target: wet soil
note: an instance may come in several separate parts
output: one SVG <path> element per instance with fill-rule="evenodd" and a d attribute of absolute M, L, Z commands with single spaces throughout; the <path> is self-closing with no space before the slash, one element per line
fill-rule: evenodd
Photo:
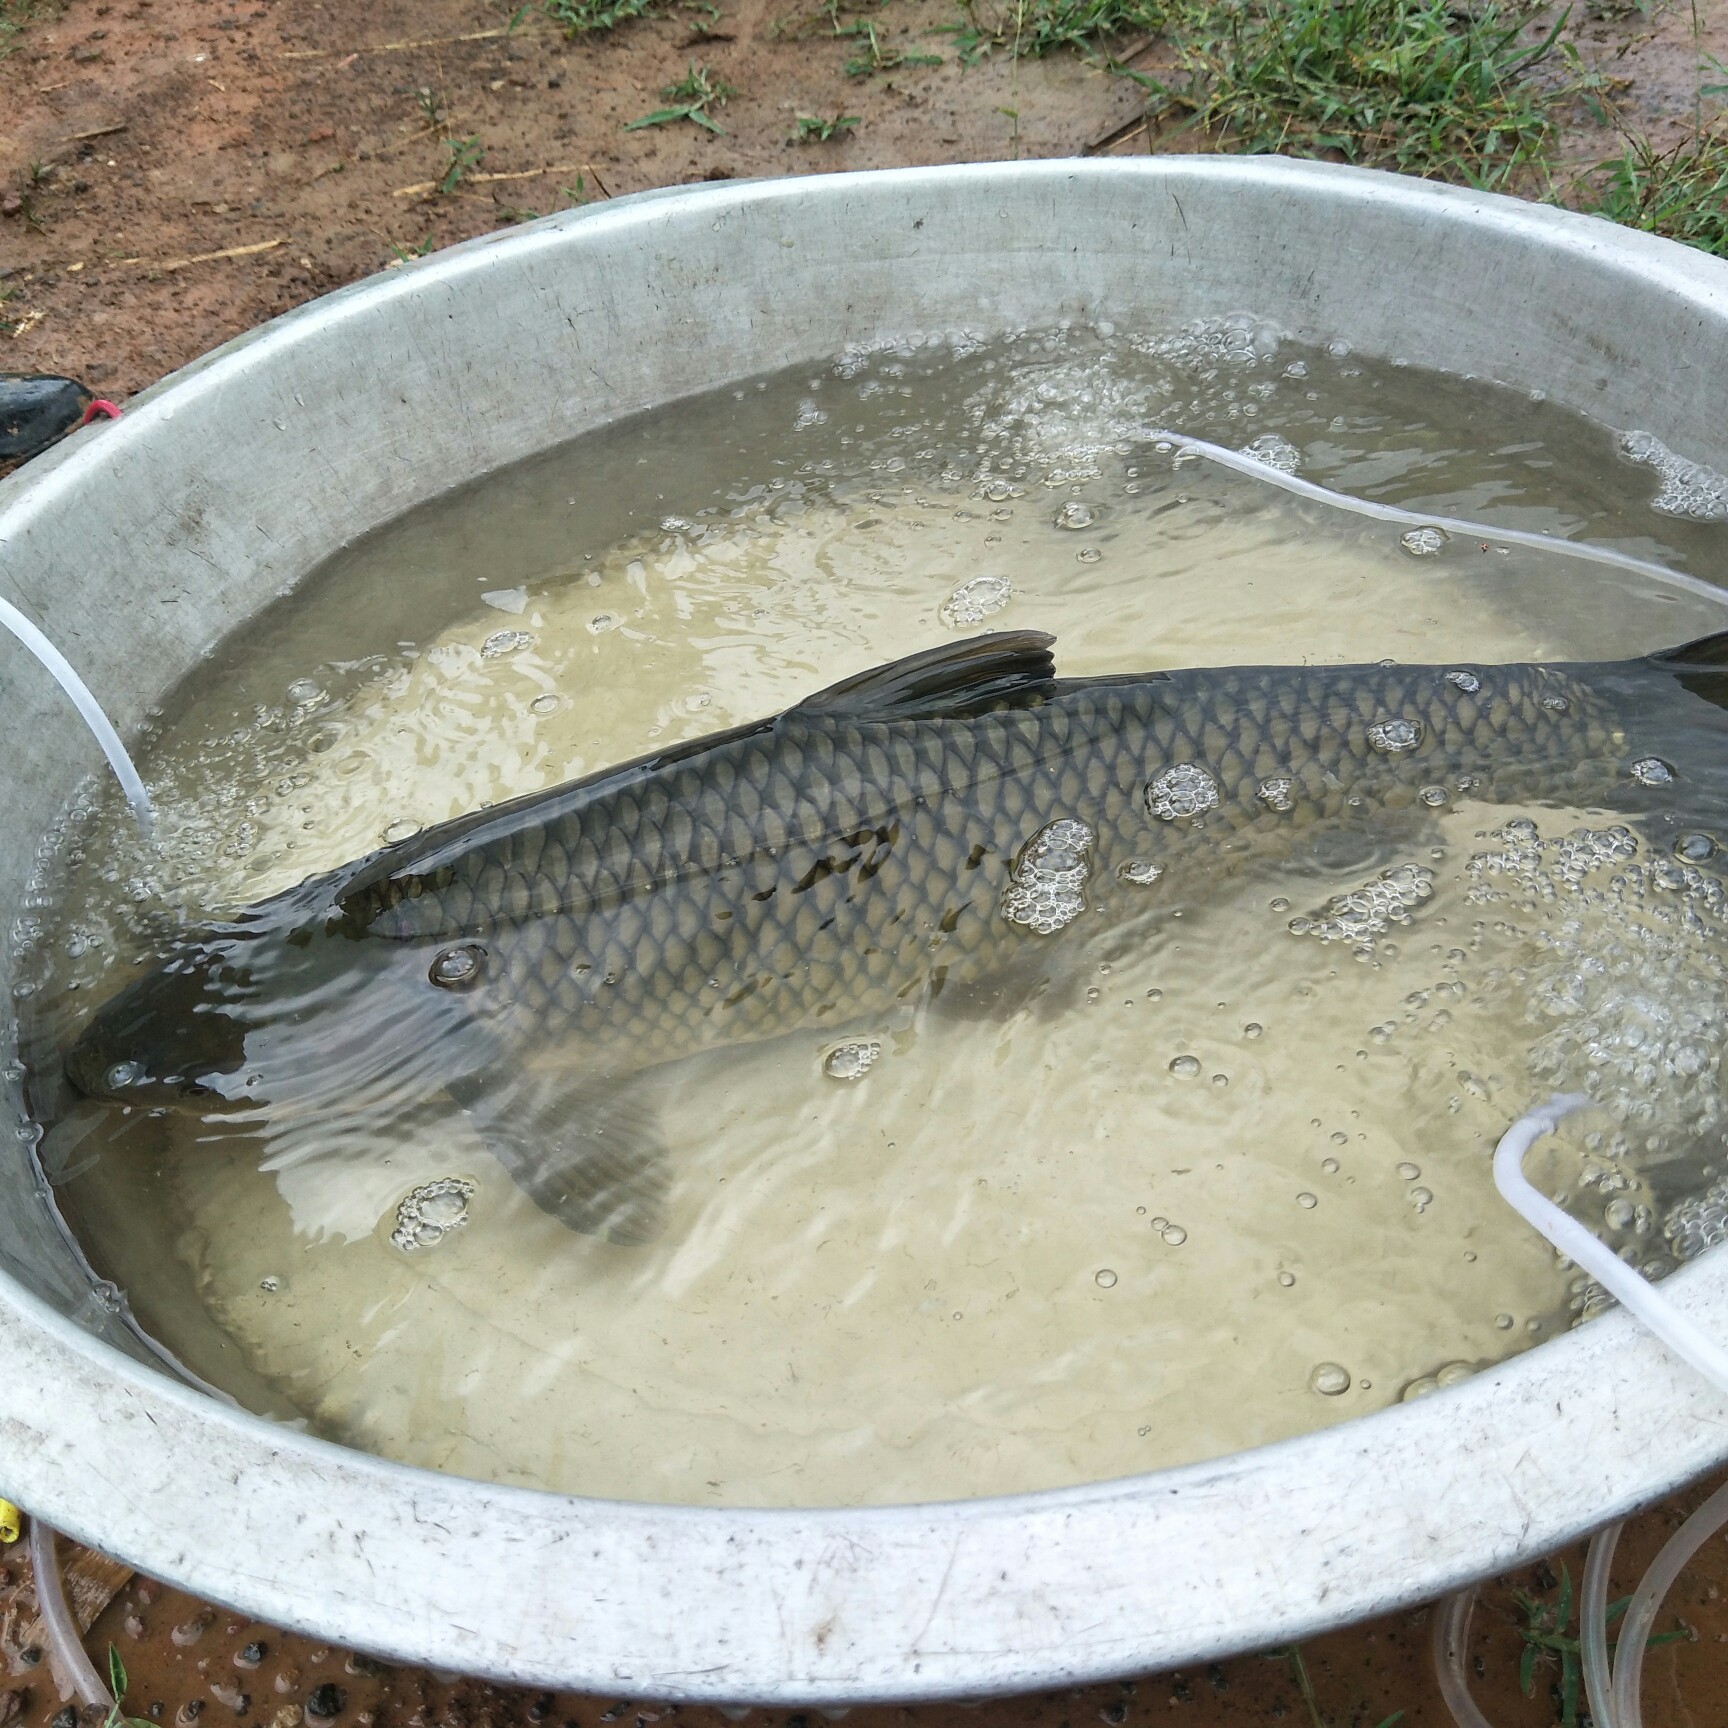
<path fill-rule="evenodd" d="M 896 0 L 867 14 L 813 0 L 739 0 L 667 6 L 663 16 L 571 43 L 542 16 L 482 0 L 72 0 L 25 28 L 0 66 L 0 371 L 68 371 L 119 400 L 263 319 L 411 255 L 570 205 L 672 183 L 903 164 L 1215 147 L 1215 141 L 1145 126 L 1134 84 L 1073 56 L 1018 63 L 998 51 L 969 64 L 957 53 L 952 0 Z M 394 1668 L 251 1623 L 90 1557 L 78 1562 L 92 1654 L 120 1649 L 131 1679 L 127 1711 L 151 1722 L 277 1728 L 501 1728 L 508 1723 L 726 1728 L 718 1712 L 641 1700 L 524 1692 L 433 1672 Z M 1311 1701 L 1287 1652 L 1250 1656 L 1185 1672 L 987 1704 L 853 1711 L 859 1728 L 1072 1728 L 1171 1720 L 1203 1728 L 1373 1728 L 1398 1711 L 1400 1728 L 1444 1728 L 1424 1609 L 1314 1640 L 1303 1649 Z M 1621 118 L 1667 147 L 1692 120 L 1700 55 L 1728 56 L 1728 4 L 1653 6 L 1597 0 L 1574 20 L 1580 54 L 1612 75 Z M 1683 1575 L 1661 1624 L 1684 1635 L 1652 1654 L 1644 1697 L 1650 1728 L 1717 1728 L 1728 1721 L 1728 1544 L 1715 1540 Z M 1546 1657 L 1521 1689 L 1523 1597 L 1555 1603 L 1563 1566 L 1577 1579 L 1583 1554 L 1574 1551 L 1485 1588 L 1471 1635 L 1478 1699 L 1493 1723 L 1516 1728 L 1559 1722 L 1558 1667 Z M 77 1728 L 40 1653 L 28 1563 L 17 1545 L 0 1549 L 0 1728 Z M 721 132 L 688 122 L 626 131 L 695 60 L 737 91 L 708 110 Z M 1622 1594 L 1708 1484 L 1639 1517 L 1624 1540 L 1614 1588 Z M 1614 133 L 1579 112 L 1562 142 L 1560 184 L 1617 148 Z M 857 118 L 826 141 L 797 142 L 798 116 Z M 756 1712 L 760 1728 L 815 1728 L 820 1712 Z M 866 18 L 876 26 L 875 70 L 852 76 L 847 63 L 872 56 L 868 37 L 835 33 Z M 1119 56 L 1156 67 L 1157 43 L 1117 42 Z"/>

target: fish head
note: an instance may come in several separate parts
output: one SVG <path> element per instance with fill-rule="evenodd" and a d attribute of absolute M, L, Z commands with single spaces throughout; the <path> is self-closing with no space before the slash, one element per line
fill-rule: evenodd
<path fill-rule="evenodd" d="M 185 1106 L 202 1112 L 262 1105 L 343 1104 L 386 1090 L 398 1097 L 435 1091 L 450 1069 L 462 1067 L 463 1036 L 487 1003 L 485 954 L 477 945 L 388 940 L 357 925 L 339 904 L 314 909 L 293 903 L 261 907 L 231 923 L 186 932 L 95 1012 L 64 1061 L 66 1077 L 80 1094 L 106 1102 L 150 1108 Z"/>
<path fill-rule="evenodd" d="M 93 1099 L 156 1108 L 217 1094 L 222 1078 L 237 1074 L 245 1065 L 246 1005 L 253 988 L 244 934 L 218 929 L 182 936 L 162 957 L 100 1007 L 78 1037 L 63 1066 L 74 1089 Z"/>

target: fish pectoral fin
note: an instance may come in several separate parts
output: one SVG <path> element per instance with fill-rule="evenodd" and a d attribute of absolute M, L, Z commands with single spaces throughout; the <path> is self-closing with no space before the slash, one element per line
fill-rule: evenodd
<path fill-rule="evenodd" d="M 841 715 L 855 719 L 880 721 L 963 716 L 989 708 L 1041 701 L 1054 678 L 1053 636 L 1030 630 L 986 634 L 920 652 L 847 678 L 806 698 L 786 713 L 801 720 Z"/>
<path fill-rule="evenodd" d="M 630 1246 L 652 1241 L 664 1231 L 668 1180 L 664 1144 L 657 1112 L 641 1088 L 629 1080 L 520 1070 L 502 1075 L 496 1071 L 450 1084 L 451 1095 L 463 1106 L 477 1132 L 522 1191 L 542 1209 L 573 1230 Z"/>

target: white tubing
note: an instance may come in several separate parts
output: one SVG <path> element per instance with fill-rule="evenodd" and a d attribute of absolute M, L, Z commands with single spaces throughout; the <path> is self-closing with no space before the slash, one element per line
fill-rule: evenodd
<path fill-rule="evenodd" d="M 1591 1103 L 1583 1094 L 1558 1094 L 1521 1116 L 1499 1141 L 1494 1157 L 1494 1178 L 1503 1197 L 1556 1248 L 1593 1277 L 1676 1353 L 1722 1390 L 1728 1391 L 1728 1352 L 1657 1292 L 1657 1288 L 1604 1245 L 1596 1236 L 1537 1191 L 1522 1174 L 1522 1160 L 1535 1140 L 1554 1130 L 1563 1117 Z"/>
<path fill-rule="evenodd" d="M 29 1549 L 37 1606 L 52 1661 L 59 1677 L 70 1687 L 80 1703 L 106 1709 L 114 1703 L 83 1646 L 81 1633 L 65 1595 L 54 1530 L 40 1519 L 31 1516 Z"/>
<path fill-rule="evenodd" d="M 1491 1728 L 1491 1724 L 1475 1704 L 1469 1692 L 1465 1663 L 1469 1625 L 1477 1591 L 1472 1587 L 1446 1599 L 1435 1611 L 1433 1637 L 1433 1658 L 1436 1675 L 1443 1699 L 1458 1728 Z"/>
<path fill-rule="evenodd" d="M 1151 435 L 1177 444 L 1173 459 L 1178 464 L 1186 458 L 1202 457 L 1241 474 L 1280 487 L 1286 491 L 1366 517 L 1413 527 L 1434 527 L 1451 534 L 1556 553 L 1637 573 L 1721 601 L 1720 588 L 1652 561 L 1594 545 L 1528 531 L 1505 528 L 1444 516 L 1413 512 L 1400 507 L 1357 498 L 1291 475 L 1240 451 L 1164 429 Z"/>
<path fill-rule="evenodd" d="M 147 836 L 153 831 L 153 814 L 144 784 L 111 722 L 83 680 L 49 638 L 12 603 L 0 596 L 0 625 L 8 629 L 54 678 L 73 703 L 103 751 L 143 833 Z"/>
<path fill-rule="evenodd" d="M 1652 1627 L 1662 1602 L 1681 1570 L 1710 1536 L 1728 1522 L 1728 1484 L 1724 1485 L 1693 1513 L 1663 1547 L 1633 1597 L 1622 1627 L 1615 1655 L 1612 1723 L 1603 1723 L 1600 1728 L 1642 1728 L 1640 1696 L 1643 1660 Z"/>
<path fill-rule="evenodd" d="M 1608 1596 L 1612 1559 L 1625 1520 L 1620 1520 L 1602 1528 L 1592 1538 L 1584 1571 L 1579 1607 L 1581 1662 L 1586 1697 L 1594 1728 L 1613 1728 L 1617 1718 L 1612 1707 L 1612 1671 L 1607 1633 Z"/>
<path fill-rule="evenodd" d="M 1516 1121 L 1498 1143 L 1493 1161 L 1496 1184 L 1504 1198 L 1555 1247 L 1590 1274 L 1678 1355 L 1724 1392 L 1728 1392 L 1728 1353 L 1591 1233 L 1536 1190 L 1522 1174 L 1522 1160 L 1535 1140 L 1554 1130 L 1565 1116 L 1591 1102 L 1584 1094 L 1557 1094 Z M 1620 1525 L 1600 1531 L 1590 1547 L 1580 1608 L 1585 1689 L 1596 1728 L 1642 1728 L 1640 1688 L 1644 1655 L 1654 1621 L 1669 1588 L 1699 1547 L 1728 1521 L 1728 1485 L 1724 1485 L 1691 1515 L 1660 1552 L 1631 1601 L 1616 1647 L 1609 1686 L 1606 1617 L 1609 1568 Z M 1460 1716 L 1465 1728 L 1477 1728 Z"/>

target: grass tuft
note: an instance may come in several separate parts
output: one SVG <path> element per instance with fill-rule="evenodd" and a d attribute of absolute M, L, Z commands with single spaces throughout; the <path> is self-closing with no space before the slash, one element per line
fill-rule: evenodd
<path fill-rule="evenodd" d="M 1714 124 L 1699 127 L 1672 149 L 1658 153 L 1647 138 L 1627 137 L 1620 155 L 1603 163 L 1588 177 L 1589 190 L 1579 200 L 1579 208 L 1625 225 L 1695 246 L 1718 257 L 1728 259 L 1728 122 L 1719 116 Z"/>
<path fill-rule="evenodd" d="M 587 34 L 608 31 L 625 22 L 657 15 L 664 0 L 542 0 L 545 14 L 571 39 Z"/>
<path fill-rule="evenodd" d="M 0 0 L 0 59 L 5 58 L 17 46 L 17 38 L 28 24 L 53 18 L 59 15 L 61 8 L 59 0 Z"/>
<path fill-rule="evenodd" d="M 715 76 L 705 64 L 691 60 L 684 78 L 662 88 L 661 95 L 670 105 L 626 123 L 623 129 L 628 131 L 688 121 L 721 136 L 724 130 L 708 112 L 710 105 L 723 105 L 737 90 Z"/>
<path fill-rule="evenodd" d="M 1103 44 L 1133 36 L 1160 33 L 1171 21 L 1171 7 L 1163 0 L 1020 0 L 1014 5 L 1001 0 L 961 0 L 962 24 L 951 31 L 961 58 L 968 65 L 992 48 L 1006 49 L 1022 57 L 1042 57 L 1065 47 L 1090 54 Z"/>
<path fill-rule="evenodd" d="M 1555 49 L 1566 15 L 1535 43 L 1522 39 L 1533 8 L 1488 5 L 1466 14 L 1447 0 L 1231 0 L 1213 6 L 1190 1 L 1170 30 L 1180 69 L 1174 84 L 1146 74 L 1129 73 L 1149 91 L 1153 115 L 1179 110 L 1225 139 L 1232 150 L 1326 157 L 1489 187 L 1503 186 L 1518 170 L 1541 162 L 1555 124 L 1553 111 L 1575 86 L 1542 87 L 1528 75 Z"/>

